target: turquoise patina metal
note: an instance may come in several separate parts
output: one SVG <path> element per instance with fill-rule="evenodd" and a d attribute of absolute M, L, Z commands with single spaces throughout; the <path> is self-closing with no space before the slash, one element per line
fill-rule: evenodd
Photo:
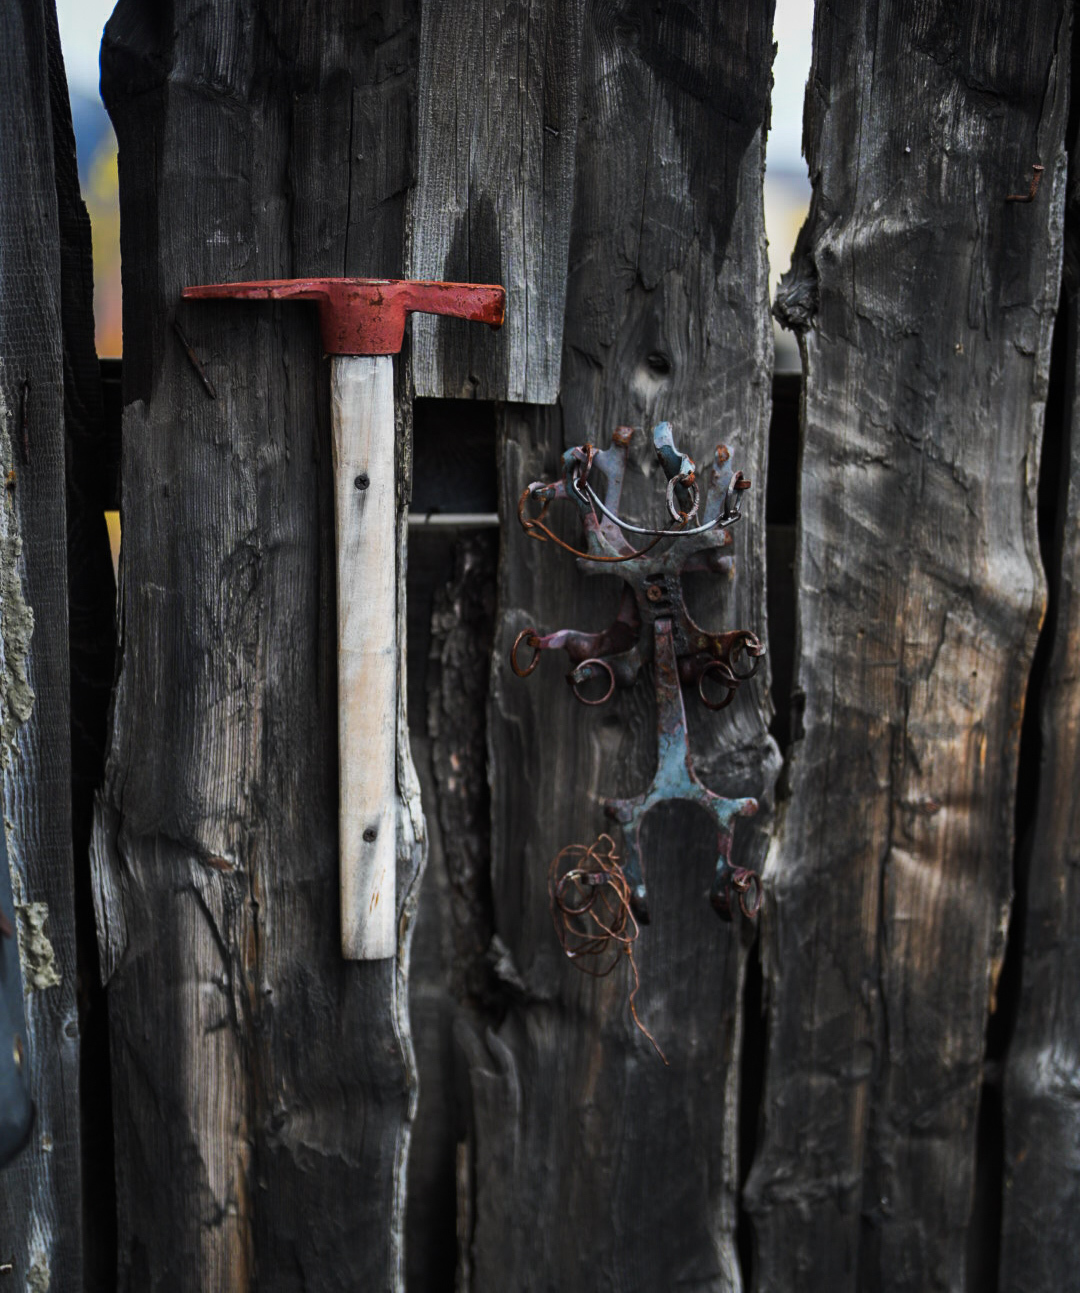
<path fill-rule="evenodd" d="M 630 886 L 635 916 L 644 923 L 650 918 L 639 836 L 643 819 L 660 801 L 689 800 L 709 812 L 717 827 L 717 861 L 711 897 L 715 910 L 729 920 L 736 903 L 747 917 L 755 916 L 762 897 L 756 873 L 730 865 L 735 818 L 755 814 L 758 804 L 753 798 L 728 799 L 709 790 L 696 775 L 689 747 L 682 685 L 694 686 L 709 709 L 723 709 L 758 668 L 765 647 L 748 629 L 710 633 L 693 620 L 683 599 L 682 574 L 699 570 L 734 578 L 731 527 L 739 518 L 739 496 L 750 484 L 731 468 L 728 447 L 718 445 L 712 460 L 704 505 L 694 462 L 675 447 L 670 423 L 662 422 L 653 429 L 653 448 L 667 479 L 666 502 L 671 521 L 662 528 L 631 523 L 618 514 L 633 428 L 618 427 L 608 449 L 576 445 L 563 455 L 563 475 L 555 482 L 534 482 L 522 493 L 518 515 L 528 535 L 541 541 L 553 541 L 575 553 L 581 573 L 615 572 L 626 582 L 618 613 L 611 626 L 595 634 L 566 628 L 543 636 L 530 627 L 519 634 L 511 652 L 511 666 L 520 677 L 533 672 L 543 652 L 561 648 L 573 666 L 566 677 L 580 702 L 591 705 L 608 702 L 617 687 L 634 686 L 644 666 L 652 663 L 657 704 L 657 771 L 650 786 L 639 796 L 603 800 L 607 814 L 619 823 L 625 841 L 623 871 Z M 584 550 L 570 548 L 543 521 L 551 502 L 561 499 L 571 500 L 579 511 L 587 544 Z M 531 499 L 541 502 L 540 514 L 530 517 L 525 511 Z M 523 646 L 534 652 L 527 664 L 518 659 Z M 602 694 L 589 696 L 586 689 L 599 682 Z M 635 548 L 629 536 L 640 536 L 648 542 Z"/>

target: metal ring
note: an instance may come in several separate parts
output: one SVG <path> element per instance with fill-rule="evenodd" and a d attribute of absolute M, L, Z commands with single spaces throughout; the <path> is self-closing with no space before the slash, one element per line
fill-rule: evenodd
<path fill-rule="evenodd" d="M 616 684 L 614 672 L 610 664 L 605 660 L 598 658 L 588 658 L 580 663 L 574 671 L 575 673 L 589 665 L 598 665 L 606 671 L 610 680 L 608 688 L 604 695 L 598 699 L 590 700 L 583 696 L 578 689 L 579 684 L 574 680 L 573 673 L 566 676 L 576 698 L 583 704 L 593 706 L 602 705 L 610 699 L 614 692 Z"/>
<path fill-rule="evenodd" d="M 700 501 L 700 492 L 697 485 L 692 479 L 688 480 L 682 476 L 674 476 L 668 482 L 666 494 L 666 500 L 669 513 L 674 520 L 684 524 L 688 523 L 697 515 Z M 691 506 L 688 511 L 682 512 L 675 503 L 675 490 L 677 486 L 683 486 L 691 496 Z"/>
<path fill-rule="evenodd" d="M 718 711 L 728 706 L 734 698 L 740 681 L 727 664 L 719 660 L 711 660 L 704 665 L 698 678 L 698 693 L 703 704 L 712 711 Z M 721 673 L 724 684 L 728 689 L 725 697 L 719 703 L 708 700 L 704 690 L 704 680 L 712 671 Z"/>
<path fill-rule="evenodd" d="M 747 868 L 737 868 L 732 871 L 731 885 L 739 894 L 739 907 L 747 919 L 754 920 L 758 914 L 762 905 L 763 893 L 760 879 L 757 873 Z M 753 895 L 751 905 L 748 906 L 747 899 L 749 894 Z"/>
<path fill-rule="evenodd" d="M 729 650 L 726 665 L 735 679 L 742 681 L 748 680 L 756 675 L 762 658 L 765 654 L 765 649 L 756 635 L 748 630 L 743 630 L 739 637 Z M 751 663 L 751 667 L 748 672 L 740 672 L 734 668 L 730 662 L 732 658 L 737 656 L 741 651 Z"/>
<path fill-rule="evenodd" d="M 598 885 L 586 879 L 591 873 L 581 868 L 572 868 L 559 879 L 555 886 L 555 901 L 560 911 L 573 916 L 582 915 L 590 911 L 597 899 Z M 573 884 L 579 892 L 583 886 L 591 889 L 586 901 L 579 906 L 567 902 L 564 898 L 564 892 L 569 884 Z"/>
<path fill-rule="evenodd" d="M 540 640 L 534 628 L 529 627 L 522 630 L 516 638 L 510 652 L 510 661 L 512 669 L 517 676 L 522 678 L 526 677 L 534 671 L 539 662 L 541 653 Z M 517 660 L 517 653 L 523 641 L 536 652 L 528 665 L 524 667 L 520 666 Z"/>

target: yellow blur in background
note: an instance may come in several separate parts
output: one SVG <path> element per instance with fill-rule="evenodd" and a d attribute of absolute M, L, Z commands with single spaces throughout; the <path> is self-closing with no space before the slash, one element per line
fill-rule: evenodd
<path fill-rule="evenodd" d="M 110 128 L 102 137 L 91 158 L 83 185 L 83 196 L 91 221 L 93 253 L 96 346 L 99 357 L 119 357 L 122 353 L 122 331 L 117 146 L 115 137 Z"/>

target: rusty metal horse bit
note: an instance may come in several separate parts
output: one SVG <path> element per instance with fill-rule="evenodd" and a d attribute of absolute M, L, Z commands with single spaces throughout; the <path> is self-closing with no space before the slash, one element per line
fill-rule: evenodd
<path fill-rule="evenodd" d="M 653 446 L 667 479 L 666 502 L 671 524 L 662 529 L 630 524 L 618 512 L 633 428 L 618 427 L 608 450 L 585 444 L 565 451 L 561 479 L 529 484 L 520 496 L 518 517 L 527 534 L 540 541 L 552 541 L 578 556 L 581 573 L 596 573 L 612 568 L 626 582 L 616 620 L 596 634 L 567 629 L 541 636 L 532 626 L 519 633 L 510 654 L 511 667 L 520 678 L 532 674 L 545 650 L 563 649 L 573 667 L 566 677 L 579 701 L 591 705 L 604 704 L 617 688 L 633 686 L 646 663 L 653 662 L 657 709 L 657 770 L 650 785 L 638 796 L 601 800 L 607 815 L 622 828 L 626 861 L 622 869 L 630 888 L 630 903 L 637 921 L 649 922 L 640 840 L 643 818 L 662 800 L 687 800 L 702 806 L 713 817 L 717 832 L 717 862 L 710 902 L 723 918 L 730 921 L 735 901 L 746 917 L 754 919 L 762 901 L 757 873 L 730 864 L 735 819 L 758 812 L 755 798 L 728 799 L 709 790 L 697 776 L 689 747 L 682 685 L 694 685 L 707 708 L 719 711 L 731 703 L 740 685 L 754 675 L 766 650 L 756 635 L 745 629 L 712 634 L 695 623 L 687 610 L 682 589 L 682 573 L 700 571 L 733 575 L 734 558 L 723 551 L 733 543 L 729 527 L 740 519 L 740 495 L 751 483 L 731 469 L 728 447 L 717 446 L 703 501 L 694 462 L 675 448 L 670 423 L 662 422 L 653 429 Z M 585 551 L 567 545 L 544 522 L 551 502 L 572 500 L 580 514 L 586 541 Z M 602 696 L 590 699 L 581 689 L 595 681 L 606 685 Z M 530 501 L 541 503 L 538 515 L 526 514 Z M 649 541 L 635 549 L 628 536 L 639 536 Z M 534 654 L 525 662 L 520 658 L 524 647 Z"/>

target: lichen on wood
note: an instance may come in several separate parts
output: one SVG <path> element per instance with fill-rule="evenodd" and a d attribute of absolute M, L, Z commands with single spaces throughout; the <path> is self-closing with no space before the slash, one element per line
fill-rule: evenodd
<path fill-rule="evenodd" d="M 0 388 L 0 479 L 9 483 L 0 500 L 0 648 L 0 766 L 6 767 L 10 761 L 12 746 L 18 727 L 29 718 L 33 708 L 34 693 L 27 676 L 27 663 L 34 626 L 34 614 L 25 597 L 20 571 L 23 545 L 16 506 L 17 472 L 13 478 L 8 474 L 15 471 L 13 445 L 16 419 L 7 408 Z"/>
<path fill-rule="evenodd" d="M 49 913 L 47 904 L 43 902 L 20 903 L 15 904 L 17 933 L 24 981 L 24 992 L 28 995 L 32 992 L 58 986 L 61 982 L 53 947 L 45 928 Z"/>

